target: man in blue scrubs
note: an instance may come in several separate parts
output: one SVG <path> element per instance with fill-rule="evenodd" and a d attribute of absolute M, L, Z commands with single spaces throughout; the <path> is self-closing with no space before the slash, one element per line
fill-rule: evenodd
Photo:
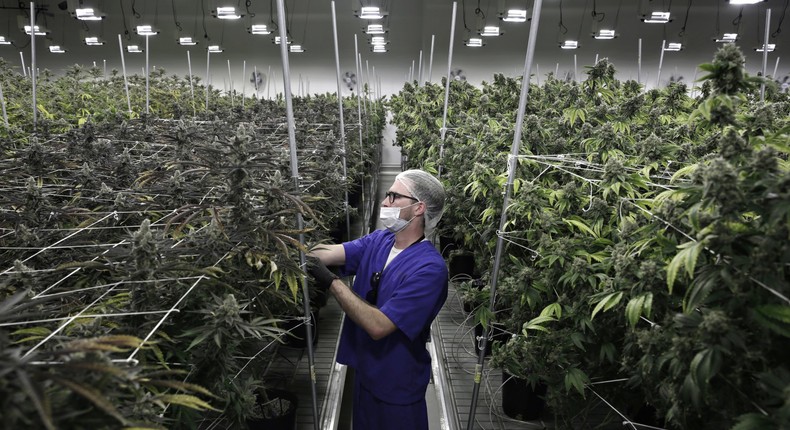
<path fill-rule="evenodd" d="M 428 429 L 425 395 L 431 372 L 430 356 L 426 348 L 431 324 L 447 298 L 448 272 L 442 256 L 424 236 L 436 226 L 442 213 L 445 195 L 443 186 L 435 177 L 421 170 L 407 170 L 398 175 L 381 203 L 380 219 L 385 227 L 359 239 L 339 245 L 321 245 L 312 250 L 308 270 L 315 279 L 317 288 L 329 288 L 346 314 L 336 360 L 356 370 L 353 400 L 353 430 Z M 343 275 L 355 275 L 353 288 L 349 288 L 325 266 L 340 266 Z"/>

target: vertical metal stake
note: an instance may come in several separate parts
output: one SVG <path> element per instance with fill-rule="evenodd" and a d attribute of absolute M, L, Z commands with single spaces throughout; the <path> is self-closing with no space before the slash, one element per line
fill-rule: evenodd
<path fill-rule="evenodd" d="M 341 151 L 342 157 L 343 181 L 346 182 L 347 178 L 347 162 L 345 134 L 344 113 L 341 81 L 338 38 L 337 31 L 337 24 L 335 2 L 331 1 L 331 6 L 334 44 L 336 67 L 337 95 L 338 100 L 340 137 Z M 350 226 L 349 201 L 348 198 L 348 190 L 346 187 L 345 196 L 346 237 L 349 242 L 352 238 Z"/>
<path fill-rule="evenodd" d="M 447 128 L 447 118 L 449 94 L 450 89 L 452 61 L 454 41 L 455 27 L 457 7 L 457 2 L 453 2 L 450 37 L 449 41 L 448 58 L 447 70 L 445 86 L 445 92 L 443 112 L 442 126 L 440 130 L 441 136 L 441 142 L 440 147 L 438 176 L 440 179 L 443 170 L 442 161 L 443 163 L 444 144 Z"/>
<path fill-rule="evenodd" d="M 662 39 L 662 46 L 660 56 L 658 71 L 658 73 L 656 81 L 656 88 L 660 88 L 660 79 L 663 63 L 666 41 Z"/>
<path fill-rule="evenodd" d="M 769 7 L 766 11 L 766 15 L 764 37 L 763 49 L 762 62 L 762 75 L 764 79 L 767 79 L 766 73 L 767 71 L 768 44 L 769 38 L 769 31 L 771 16 L 771 10 Z M 765 82 L 762 82 L 760 88 L 760 98 L 761 102 L 764 102 L 765 96 Z"/>
<path fill-rule="evenodd" d="M 190 52 L 191 51 L 187 50 L 188 68 L 189 80 L 190 86 L 191 102 L 193 109 L 193 120 L 196 116 L 196 106 L 194 92 L 194 85 L 193 80 L 191 60 Z"/>
<path fill-rule="evenodd" d="M 34 2 L 30 2 L 31 44 L 31 68 L 32 88 L 32 98 L 33 120 L 33 131 L 36 132 L 37 122 L 37 102 L 36 95 L 37 97 L 36 86 L 37 78 L 35 73 L 32 73 L 32 71 L 36 70 L 36 53 L 35 49 L 36 45 L 35 42 L 36 33 L 35 26 L 35 6 Z"/>
<path fill-rule="evenodd" d="M 125 55 L 123 49 L 122 39 L 120 34 L 118 34 L 118 40 L 119 46 L 122 65 L 122 69 L 123 73 L 125 90 L 127 101 L 127 105 L 129 114 L 131 117 L 132 112 L 131 108 L 129 88 L 128 83 L 127 72 L 125 64 Z"/>
<path fill-rule="evenodd" d="M 431 40 L 431 47 L 429 65 L 428 78 L 428 82 L 432 82 L 432 71 L 433 57 L 434 51 L 435 35 L 432 35 Z"/>
<path fill-rule="evenodd" d="M 149 36 L 150 35 L 146 34 L 145 39 L 145 52 L 146 56 L 145 69 L 146 91 L 146 109 L 145 107 L 146 114 L 149 114 L 149 55 Z"/>

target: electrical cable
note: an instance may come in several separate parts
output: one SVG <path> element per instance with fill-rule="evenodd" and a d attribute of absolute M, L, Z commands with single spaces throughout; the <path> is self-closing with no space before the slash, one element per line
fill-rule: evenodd
<path fill-rule="evenodd" d="M 174 20 L 174 22 L 180 33 L 183 30 L 179 21 L 178 20 L 175 5 L 175 0 L 171 0 L 172 12 Z"/>
<path fill-rule="evenodd" d="M 771 38 L 775 38 L 777 36 L 781 33 L 781 28 L 782 24 L 787 12 L 788 6 L 789 4 L 790 6 L 790 0 L 786 0 L 785 3 L 782 14 L 778 22 L 776 31 L 771 34 Z"/>

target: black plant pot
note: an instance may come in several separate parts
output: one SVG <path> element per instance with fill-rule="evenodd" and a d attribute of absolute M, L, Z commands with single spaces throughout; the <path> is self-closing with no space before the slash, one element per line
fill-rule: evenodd
<path fill-rule="evenodd" d="M 504 329 L 504 325 L 497 323 L 492 323 L 492 340 L 488 341 L 486 345 L 485 356 L 490 356 L 493 343 L 497 342 L 506 343 L 509 338 L 509 334 Z M 477 338 L 483 335 L 484 331 L 482 325 L 478 323 L 474 328 L 475 336 L 474 340 L 475 348 L 475 353 L 479 355 L 480 350 Z"/>
<path fill-rule="evenodd" d="M 471 277 L 476 278 L 475 273 L 475 259 L 473 254 L 465 253 L 458 254 L 453 254 L 449 259 L 448 267 L 449 275 L 451 279 L 459 275 L 465 275 Z"/>
<path fill-rule="evenodd" d="M 458 245 L 452 237 L 446 236 L 439 236 L 439 244 L 442 256 L 448 260 L 451 252 L 456 250 L 459 248 Z"/>
<path fill-rule="evenodd" d="M 283 414 L 267 418 L 251 419 L 247 419 L 247 425 L 250 430 L 296 430 L 296 415 L 298 404 L 298 396 L 294 393 L 288 391 L 270 388 L 265 391 L 270 402 L 281 402 L 286 401 L 290 403 L 285 409 Z M 263 396 L 258 395 L 259 404 L 262 404 Z"/>
<path fill-rule="evenodd" d="M 545 407 L 545 397 L 547 390 L 547 386 L 542 383 L 537 383 L 534 387 L 526 380 L 512 376 L 503 370 L 502 377 L 503 381 L 502 396 L 502 407 L 505 414 L 512 418 L 524 421 L 536 420 L 540 418 Z"/>
<path fill-rule="evenodd" d="M 284 336 L 283 340 L 286 346 L 297 348 L 305 348 L 307 345 L 306 339 L 307 335 L 307 326 L 299 319 L 294 319 L 283 322 L 283 329 L 288 330 L 289 334 Z M 319 309 L 314 309 L 311 313 L 311 317 L 313 328 L 313 345 L 316 345 L 318 337 L 318 329 L 317 325 L 319 318 Z"/>

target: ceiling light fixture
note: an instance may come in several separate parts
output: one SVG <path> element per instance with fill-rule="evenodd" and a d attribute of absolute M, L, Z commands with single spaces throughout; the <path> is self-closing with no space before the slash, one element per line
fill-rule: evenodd
<path fill-rule="evenodd" d="M 559 46 L 563 49 L 567 49 L 568 50 L 573 49 L 577 49 L 579 46 L 578 41 L 572 40 L 566 40 Z"/>
<path fill-rule="evenodd" d="M 275 36 L 273 40 L 273 42 L 274 44 L 279 45 L 281 41 L 281 37 L 279 36 Z M 290 46 L 291 42 L 286 36 L 286 44 Z"/>
<path fill-rule="evenodd" d="M 480 36 L 488 37 L 499 36 L 503 34 L 500 30 L 498 26 L 485 26 L 481 32 L 480 31 Z"/>
<path fill-rule="evenodd" d="M 127 48 L 127 52 L 132 53 L 141 53 L 144 51 L 137 45 L 128 45 Z"/>
<path fill-rule="evenodd" d="M 775 49 L 776 45 L 774 44 L 767 44 L 767 49 L 768 52 L 773 52 Z M 756 49 L 755 47 L 755 51 L 757 52 L 764 52 L 764 48 L 766 45 L 764 45 Z"/>
<path fill-rule="evenodd" d="M 749 5 L 759 3 L 767 0 L 729 0 L 729 4 L 734 5 Z"/>
<path fill-rule="evenodd" d="M 650 18 L 643 18 L 643 22 L 648 23 L 657 23 L 664 24 L 670 22 L 670 12 L 664 12 L 656 11 L 652 12 Z"/>
<path fill-rule="evenodd" d="M 222 53 L 223 51 L 219 45 L 209 45 L 208 48 L 208 52 L 211 53 Z"/>
<path fill-rule="evenodd" d="M 94 21 L 103 20 L 104 16 L 96 14 L 93 8 L 76 8 L 75 11 L 75 15 L 78 20 Z"/>
<path fill-rule="evenodd" d="M 91 46 L 100 46 L 104 45 L 104 42 L 99 39 L 98 37 L 94 36 L 88 36 L 90 37 L 85 37 L 84 42 L 86 45 Z"/>
<path fill-rule="evenodd" d="M 465 43 L 467 47 L 482 47 L 485 45 L 482 38 L 469 38 Z"/>
<path fill-rule="evenodd" d="M 682 50 L 682 43 L 674 42 L 669 42 L 664 49 L 666 51 L 676 52 Z"/>
<path fill-rule="evenodd" d="M 386 32 L 382 24 L 369 24 L 366 29 L 365 32 L 366 34 L 371 35 L 385 34 Z"/>
<path fill-rule="evenodd" d="M 375 20 L 383 18 L 384 14 L 380 11 L 379 7 L 362 7 L 359 12 L 358 18 L 365 19 Z"/>
<path fill-rule="evenodd" d="M 3 36 L 0 36 L 0 45 L 7 45 L 11 44 L 11 41 L 5 38 L 7 37 Z"/>
<path fill-rule="evenodd" d="M 720 38 L 716 38 L 715 41 L 721 43 L 731 43 L 735 42 L 738 38 L 738 33 L 724 33 L 722 37 Z"/>
<path fill-rule="evenodd" d="M 36 36 L 41 36 L 46 35 L 49 31 L 40 27 L 41 26 L 35 25 L 37 26 L 34 26 Z M 25 33 L 29 35 L 31 34 L 31 29 L 30 25 L 25 25 L 23 28 Z"/>
<path fill-rule="evenodd" d="M 522 9 L 509 9 L 501 19 L 506 22 L 527 22 L 527 11 Z"/>
<path fill-rule="evenodd" d="M 193 46 L 197 44 L 198 42 L 191 37 L 187 36 L 188 37 L 179 37 L 178 42 L 179 45 L 184 46 Z"/>
<path fill-rule="evenodd" d="M 301 53 L 305 52 L 305 51 L 302 46 L 302 45 L 295 44 L 289 46 L 289 51 L 292 53 Z"/>
<path fill-rule="evenodd" d="M 374 45 L 372 48 L 372 52 L 377 53 L 384 53 L 388 52 L 388 51 L 385 45 Z"/>
<path fill-rule="evenodd" d="M 388 44 L 389 43 L 384 36 L 373 36 L 370 41 L 371 45 L 376 46 L 384 46 Z"/>
<path fill-rule="evenodd" d="M 255 24 L 250 27 L 248 31 L 252 34 L 257 35 L 266 35 L 271 34 L 271 31 L 266 24 Z"/>
<path fill-rule="evenodd" d="M 230 6 L 226 7 L 218 7 L 213 13 L 214 16 L 219 19 L 234 20 L 240 19 L 243 15 L 237 13 L 235 7 Z"/>
<path fill-rule="evenodd" d="M 52 53 L 60 54 L 65 53 L 67 51 L 60 46 L 58 45 L 52 45 L 50 46 L 49 47 L 49 51 Z"/>
<path fill-rule="evenodd" d="M 154 30 L 151 25 L 138 25 L 135 30 L 138 35 L 145 36 L 150 36 L 157 35 L 158 31 Z"/>
<path fill-rule="evenodd" d="M 594 34 L 594 38 L 600 40 L 608 40 L 616 38 L 616 34 L 615 30 L 607 29 L 602 29 L 597 32 Z"/>

